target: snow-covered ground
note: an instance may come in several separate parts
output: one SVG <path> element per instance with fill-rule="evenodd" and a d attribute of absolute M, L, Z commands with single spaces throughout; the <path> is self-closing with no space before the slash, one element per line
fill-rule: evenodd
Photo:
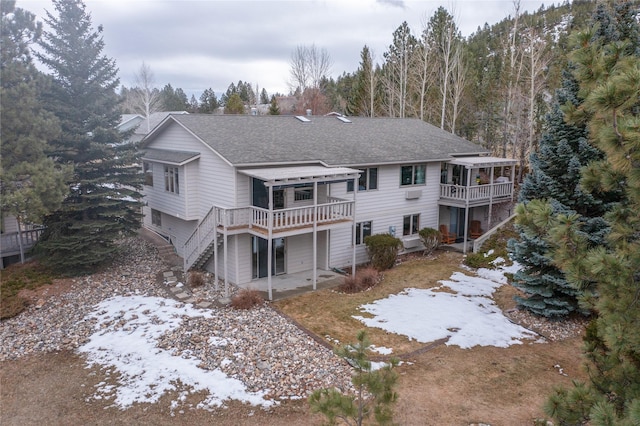
<path fill-rule="evenodd" d="M 108 380 L 97 385 L 93 398 L 112 400 L 114 405 L 123 409 L 140 402 L 154 403 L 168 391 L 178 391 L 178 397 L 172 404 L 172 408 L 179 406 L 189 392 L 204 391 L 209 396 L 198 405 L 202 408 L 211 408 L 223 405 L 228 400 L 237 400 L 258 406 L 269 407 L 277 402 L 266 398 L 267 390 L 248 391 L 246 384 L 216 368 L 201 368 L 201 360 L 188 351 L 180 352 L 162 349 L 158 343 L 162 336 L 182 326 L 192 318 L 212 319 L 215 310 L 199 309 L 166 298 L 138 295 L 112 297 L 97 304 L 85 320 L 95 324 L 93 333 L 79 351 L 85 354 L 90 365 L 100 365 Z M 504 269 L 496 271 L 479 270 L 476 277 L 457 272 L 437 288 L 427 289 L 409 288 L 399 294 L 362 306 L 362 311 L 371 314 L 374 318 L 356 317 L 369 327 L 377 327 L 423 342 L 430 342 L 449 336 L 447 344 L 468 348 L 477 345 L 492 345 L 502 347 L 520 343 L 525 339 L 535 339 L 533 333 L 510 322 L 491 299 L 493 292 L 505 282 Z M 210 348 L 227 345 L 227 339 L 224 335 L 216 336 L 214 327 L 207 343 Z M 392 348 L 372 347 L 371 350 L 381 354 L 392 354 Z M 233 360 L 225 358 L 218 367 L 224 368 Z"/>
<path fill-rule="evenodd" d="M 408 288 L 398 294 L 361 306 L 360 309 L 374 317 L 353 316 L 369 327 L 377 327 L 389 332 L 400 334 L 424 343 L 431 342 L 444 338 L 449 338 L 446 344 L 469 348 L 477 345 L 507 347 L 514 344 L 521 344 L 523 340 L 536 339 L 536 335 L 530 331 L 509 321 L 491 298 L 492 294 L 497 288 L 506 283 L 505 272 L 513 272 L 519 268 L 517 264 L 510 267 L 499 268 L 495 270 L 479 269 L 476 277 L 457 272 L 451 275 L 450 280 L 440 281 L 440 286 L 429 289 Z"/>
<path fill-rule="evenodd" d="M 114 399 L 114 405 L 124 409 L 138 402 L 156 403 L 165 392 L 175 390 L 178 381 L 195 391 L 206 391 L 210 396 L 199 404 L 201 408 L 212 408 L 222 405 L 225 400 L 232 399 L 266 407 L 275 402 L 263 398 L 265 392 L 248 392 L 241 381 L 227 376 L 219 370 L 206 370 L 197 366 L 201 361 L 194 357 L 176 356 L 168 351 L 157 347 L 157 340 L 166 332 L 179 326 L 185 317 L 211 317 L 212 310 L 199 310 L 170 299 L 144 296 L 117 296 L 106 300 L 96 306 L 94 313 L 89 319 L 97 319 L 96 331 L 87 343 L 79 348 L 80 353 L 86 353 L 89 365 L 97 364 L 108 367 L 107 374 L 113 367 L 119 375 L 117 386 L 103 382 L 98 385 L 94 397 Z M 215 346 L 218 342 L 211 338 L 210 343 Z M 174 401 L 175 407 L 179 401 Z"/>

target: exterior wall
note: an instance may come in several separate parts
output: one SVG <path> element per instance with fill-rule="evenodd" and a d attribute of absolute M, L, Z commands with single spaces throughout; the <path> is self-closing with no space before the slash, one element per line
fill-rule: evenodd
<path fill-rule="evenodd" d="M 427 163 L 426 174 L 426 181 L 425 185 L 407 186 L 400 186 L 400 165 L 378 167 L 378 190 L 358 191 L 356 198 L 356 222 L 372 221 L 372 234 L 390 233 L 390 229 L 394 228 L 396 237 L 403 239 L 403 216 L 414 214 L 420 214 L 420 228 L 438 226 L 438 207 L 440 176 L 440 163 Z M 329 262 L 331 267 L 341 267 L 350 266 L 352 262 L 352 227 L 330 231 L 330 258 Z M 332 196 L 343 198 L 351 198 L 352 194 L 346 191 L 347 183 L 333 184 L 330 192 Z M 367 247 L 362 244 L 356 248 L 356 264 L 364 263 L 368 261 Z M 421 195 L 415 199 L 407 199 L 407 191 L 421 190 Z"/>
<path fill-rule="evenodd" d="M 286 255 L 285 259 L 286 271 L 288 273 L 294 273 L 312 269 L 313 267 L 313 233 L 308 233 L 306 234 L 298 235 L 287 238 L 285 244 Z M 319 243 L 318 251 L 323 250 Z M 319 262 L 317 267 L 320 267 Z"/>
<path fill-rule="evenodd" d="M 227 236 L 227 247 L 228 251 L 227 258 L 227 263 L 225 266 L 224 257 L 224 246 L 221 235 L 217 253 L 218 255 L 218 274 L 220 280 L 224 280 L 226 270 L 226 278 L 230 283 L 237 284 L 243 284 L 251 281 L 252 277 L 252 268 L 251 261 L 252 257 L 251 248 L 251 236 L 247 234 Z M 203 268 L 210 272 L 215 274 L 215 265 L 214 256 L 212 256 Z"/>
<path fill-rule="evenodd" d="M 165 190 L 164 171 L 165 164 L 150 162 L 149 163 L 153 171 L 153 186 L 144 186 L 143 191 L 147 205 L 152 208 L 185 220 L 197 219 L 197 211 L 190 212 L 188 208 L 188 198 L 193 198 L 189 194 L 187 181 L 188 173 L 186 172 L 187 166 L 192 170 L 195 165 L 187 165 L 178 168 L 179 193 L 173 193 Z M 189 184 L 192 186 L 197 186 L 197 181 Z M 197 159 L 194 163 L 198 163 Z"/>
<path fill-rule="evenodd" d="M 18 225 L 16 217 L 12 215 L 3 215 L 2 218 L 3 223 L 2 224 L 2 233 L 13 233 L 18 232 Z"/>
<path fill-rule="evenodd" d="M 181 190 L 184 182 L 186 184 L 189 198 L 183 201 L 191 206 L 195 199 L 200 200 L 193 205 L 197 211 L 191 217 L 199 219 L 205 216 L 213 205 L 230 208 L 236 206 L 236 173 L 234 168 L 227 163 L 207 146 L 198 140 L 179 125 L 173 124 L 165 130 L 161 136 L 153 140 L 148 148 L 199 152 L 202 153 L 200 159 L 190 163 L 186 166 L 181 168 Z M 159 179 L 164 179 L 163 172 L 157 175 L 154 167 L 154 189 Z M 174 194 L 164 193 L 164 180 L 160 181 L 163 194 L 155 198 L 171 198 L 167 196 Z M 157 209 L 169 213 L 168 210 Z M 153 207 L 149 199 L 149 205 Z M 187 173 L 185 177 L 185 168 Z"/>

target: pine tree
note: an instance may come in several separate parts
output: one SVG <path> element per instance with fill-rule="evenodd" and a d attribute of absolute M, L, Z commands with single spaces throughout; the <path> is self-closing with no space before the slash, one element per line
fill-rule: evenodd
<path fill-rule="evenodd" d="M 65 183 L 65 169 L 55 164 L 53 160 L 46 156 L 47 142 L 59 135 L 60 127 L 56 117 L 42 108 L 41 101 L 41 94 L 47 83 L 47 78 L 35 69 L 30 53 L 30 45 L 41 36 L 41 24 L 35 21 L 35 15 L 20 8 L 15 8 L 15 1 L 4 1 L 0 2 L 1 22 L 1 48 L 0 114 L 2 118 L 2 134 L 0 176 L 0 194 L 2 198 L 2 213 L 17 217 L 19 230 L 24 223 L 42 223 L 44 215 L 59 207 L 67 191 Z"/>
<path fill-rule="evenodd" d="M 603 153 L 588 143 L 588 132 L 585 125 L 566 124 L 561 105 L 578 106 L 581 102 L 577 95 L 578 84 L 567 69 L 562 88 L 556 92 L 557 101 L 546 118 L 546 131 L 541 139 L 539 152 L 530 156 L 531 171 L 525 178 L 519 194 L 520 203 L 517 207 L 516 227 L 520 235 L 519 239 L 509 241 L 509 247 L 512 258 L 520 263 L 523 268 L 514 275 L 514 285 L 525 292 L 526 297 L 516 297 L 518 305 L 536 314 L 548 317 L 564 316 L 579 309 L 578 298 L 581 292 L 569 283 L 560 269 L 554 265 L 549 253 L 548 224 L 551 217 L 560 214 L 580 213 L 583 230 L 589 237 L 592 245 L 604 244 L 604 237 L 608 229 L 602 217 L 615 197 L 609 193 L 593 194 L 584 190 L 580 183 L 580 170 L 590 162 L 603 159 Z M 548 203 L 539 202 L 545 199 Z"/>
<path fill-rule="evenodd" d="M 167 84 L 160 92 L 161 103 L 163 107 L 163 111 L 186 111 L 189 107 L 189 102 L 187 97 L 183 90 L 179 88 L 174 89 L 171 84 Z"/>
<path fill-rule="evenodd" d="M 280 109 L 278 105 L 276 96 L 272 95 L 270 104 L 269 109 L 269 115 L 280 115 Z"/>
<path fill-rule="evenodd" d="M 588 126 L 591 142 L 605 153 L 605 159 L 591 164 L 583 171 L 582 184 L 591 191 L 621 191 L 625 196 L 604 216 L 611 229 L 606 246 L 590 247 L 588 238 L 582 230 L 578 215 L 560 215 L 550 230 L 551 240 L 554 244 L 553 260 L 565 271 L 567 279 L 578 287 L 593 286 L 596 292 L 586 300 L 597 316 L 588 329 L 584 340 L 590 383 L 568 390 L 557 390 L 548 402 L 545 410 L 562 424 L 578 421 L 594 424 L 640 424 L 640 418 L 640 310 L 638 296 L 640 292 L 640 164 L 640 26 L 636 18 L 637 10 L 631 1 L 615 3 L 613 11 L 599 4 L 598 15 L 610 17 L 610 25 L 602 25 L 573 35 L 574 50 L 570 58 L 577 66 L 574 74 L 580 85 L 579 95 L 585 99 L 581 106 L 564 108 L 570 122 L 584 123 Z"/>
<path fill-rule="evenodd" d="M 360 331 L 357 336 L 357 343 L 342 346 L 335 352 L 346 360 L 355 370 L 352 381 L 356 391 L 356 395 L 343 394 L 335 389 L 324 389 L 316 390 L 309 398 L 309 403 L 313 412 L 319 412 L 326 416 L 330 424 L 335 424 L 336 419 L 341 419 L 346 425 L 360 426 L 373 414 L 376 424 L 383 425 L 392 424 L 393 412 L 392 406 L 397 401 L 397 394 L 393 389 L 397 381 L 398 375 L 393 369 L 399 362 L 394 358 L 385 366 L 377 370 L 372 368 L 372 364 L 368 356 L 370 344 L 365 331 Z"/>
<path fill-rule="evenodd" d="M 243 102 L 238 93 L 232 93 L 228 99 L 227 103 L 225 104 L 224 111 L 225 114 L 245 114 L 245 108 Z"/>
<path fill-rule="evenodd" d="M 140 192 L 142 175 L 139 171 L 137 146 L 122 141 L 125 136 L 116 129 L 120 121 L 119 100 L 116 90 L 119 84 L 115 62 L 101 53 L 105 45 L 101 36 L 102 27 L 93 30 L 90 14 L 86 12 L 84 4 L 78 0 L 53 0 L 57 18 L 48 12 L 45 20 L 51 29 L 40 42 L 41 53 L 37 55 L 41 62 L 53 72 L 53 84 L 46 100 L 47 106 L 58 118 L 63 132 L 49 144 L 51 152 L 60 164 L 74 166 L 73 177 L 67 182 L 70 193 L 60 208 L 45 219 L 46 231 L 38 247 L 45 263 L 69 274 L 83 273 L 113 258 L 117 251 L 117 240 L 136 231 L 140 225 Z"/>

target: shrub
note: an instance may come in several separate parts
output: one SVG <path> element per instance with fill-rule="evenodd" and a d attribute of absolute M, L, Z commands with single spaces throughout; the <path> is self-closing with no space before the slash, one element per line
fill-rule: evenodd
<path fill-rule="evenodd" d="M 235 309 L 243 309 L 247 310 L 252 308 L 263 304 L 264 300 L 258 291 L 254 289 L 241 289 L 237 294 L 232 297 L 231 302 L 231 307 Z"/>
<path fill-rule="evenodd" d="M 431 254 L 439 245 L 441 238 L 441 233 L 437 229 L 431 228 L 422 228 L 419 232 L 420 239 L 425 248 L 423 253 L 425 256 Z"/>
<path fill-rule="evenodd" d="M 372 266 L 379 271 L 389 269 L 394 266 L 396 260 L 399 252 L 402 246 L 401 240 L 389 234 L 378 234 L 365 237 L 364 241 L 367 248 Z"/>
<path fill-rule="evenodd" d="M 204 286 L 206 282 L 205 274 L 203 272 L 199 271 L 191 271 L 188 273 L 187 284 L 191 287 L 197 287 Z"/>
<path fill-rule="evenodd" d="M 338 286 L 338 291 L 345 293 L 357 293 L 368 289 L 375 286 L 379 282 L 380 274 L 374 267 L 368 267 L 358 271 L 354 276 L 346 276 L 342 285 Z"/>

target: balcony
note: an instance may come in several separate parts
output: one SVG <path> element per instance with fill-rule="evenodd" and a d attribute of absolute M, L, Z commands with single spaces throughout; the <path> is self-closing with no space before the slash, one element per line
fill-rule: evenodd
<path fill-rule="evenodd" d="M 233 209 L 215 208 L 216 222 L 219 230 L 234 233 L 238 231 L 250 230 L 256 233 L 267 235 L 271 226 L 272 235 L 292 231 L 310 229 L 315 225 L 319 227 L 344 222 L 352 222 L 354 214 L 354 202 L 335 198 L 330 198 L 328 203 L 301 207 L 280 209 L 271 211 L 263 208 L 252 206 Z"/>
<path fill-rule="evenodd" d="M 350 223 L 354 220 L 355 202 L 328 196 L 326 203 L 301 207 L 271 210 L 253 206 L 238 208 L 224 208 L 214 206 L 199 224 L 197 228 L 184 245 L 185 266 L 187 270 L 204 252 L 210 248 L 217 235 L 224 234 L 230 235 L 239 234 L 247 232 L 267 239 L 270 232 L 272 237 L 281 237 L 327 229 L 337 225 Z"/>
<path fill-rule="evenodd" d="M 514 190 L 513 182 L 487 184 L 468 186 L 448 184 L 440 184 L 440 200 L 445 202 L 444 204 L 456 206 L 477 206 L 510 200 L 512 199 Z"/>

